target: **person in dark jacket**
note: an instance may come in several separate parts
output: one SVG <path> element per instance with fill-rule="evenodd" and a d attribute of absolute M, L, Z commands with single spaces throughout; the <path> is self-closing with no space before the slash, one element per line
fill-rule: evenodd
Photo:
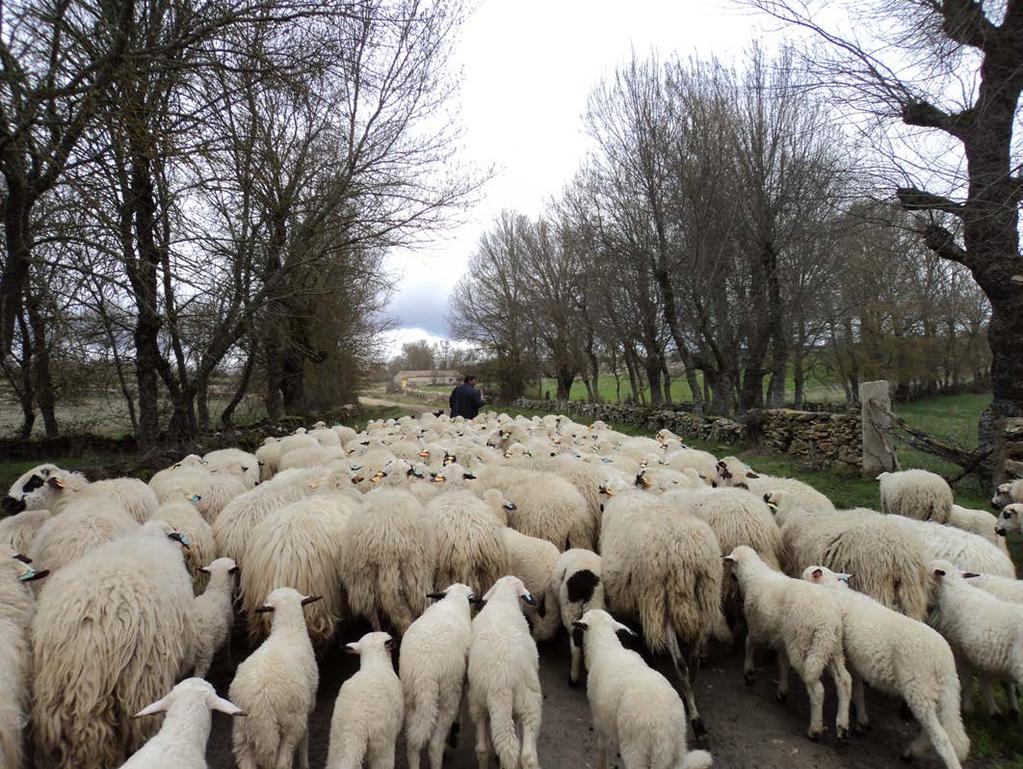
<path fill-rule="evenodd" d="M 476 386 L 477 378 L 471 374 L 465 376 L 463 383 L 454 389 L 449 397 L 450 417 L 454 418 L 460 416 L 468 420 L 476 417 L 484 402 L 481 391 Z"/>

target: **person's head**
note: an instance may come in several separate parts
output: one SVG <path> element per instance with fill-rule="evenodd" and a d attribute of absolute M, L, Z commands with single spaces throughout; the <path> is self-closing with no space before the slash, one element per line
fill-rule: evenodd
<path fill-rule="evenodd" d="M 466 374 L 463 381 L 464 383 L 469 384 L 475 386 L 477 382 L 477 377 L 472 374 Z"/>

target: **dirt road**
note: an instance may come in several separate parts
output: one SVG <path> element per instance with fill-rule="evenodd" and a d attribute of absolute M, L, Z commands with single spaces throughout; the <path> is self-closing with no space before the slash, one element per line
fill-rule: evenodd
<path fill-rule="evenodd" d="M 710 749 L 718 769 L 887 769 L 904 766 L 898 755 L 916 733 L 916 725 L 899 720 L 896 702 L 878 697 L 870 697 L 872 732 L 854 737 L 848 746 L 839 746 L 830 730 L 820 744 L 811 742 L 804 736 L 808 721 L 808 702 L 802 684 L 794 677 L 788 702 L 779 705 L 774 698 L 773 667 L 766 658 L 754 686 L 743 685 L 741 658 L 720 647 L 700 672 L 698 682 L 700 706 L 711 737 Z M 543 724 L 538 749 L 543 769 L 578 769 L 595 766 L 595 747 L 585 689 L 569 689 L 567 640 L 563 638 L 541 646 L 541 681 L 544 694 Z M 357 659 L 334 650 L 321 664 L 321 681 L 317 708 L 311 717 L 310 768 L 319 769 L 325 766 L 334 699 L 343 680 L 357 669 Z M 230 718 L 216 713 L 207 756 L 211 769 L 232 769 L 235 765 L 230 753 Z M 461 745 L 444 760 L 447 769 L 476 769 L 472 725 L 464 718 Z M 230 682 L 227 671 L 220 669 L 210 679 L 224 695 Z M 834 694 L 829 687 L 826 700 L 825 721 L 834 724 Z M 406 768 L 403 741 L 399 741 L 396 767 Z M 972 760 L 964 766 L 974 769 L 984 764 Z M 245 648 L 237 648 L 235 659 L 244 658 Z M 345 641 L 358 636 L 359 631 L 344 634 Z M 919 765 L 938 768 L 938 762 L 930 761 Z"/>

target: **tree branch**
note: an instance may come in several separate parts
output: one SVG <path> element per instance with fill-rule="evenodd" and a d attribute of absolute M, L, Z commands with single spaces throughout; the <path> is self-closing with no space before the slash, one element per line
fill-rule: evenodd
<path fill-rule="evenodd" d="M 963 214 L 964 204 L 956 202 L 948 198 L 915 188 L 898 188 L 896 194 L 902 208 L 908 211 L 921 211 L 928 210 L 939 211 L 959 216 Z"/>
<path fill-rule="evenodd" d="M 982 3 L 975 0 L 944 0 L 941 5 L 941 10 L 943 19 L 942 28 L 949 37 L 956 42 L 983 50 L 988 40 L 995 36 L 998 30 L 988 19 L 984 12 Z"/>
<path fill-rule="evenodd" d="M 951 114 L 946 112 L 926 101 L 911 101 L 902 106 L 902 120 L 906 125 L 939 129 L 961 140 L 965 137 L 968 113 Z"/>
<path fill-rule="evenodd" d="M 929 223 L 921 227 L 920 232 L 927 246 L 942 258 L 969 266 L 969 257 L 967 251 L 958 245 L 953 234 L 946 228 L 934 223 Z"/>

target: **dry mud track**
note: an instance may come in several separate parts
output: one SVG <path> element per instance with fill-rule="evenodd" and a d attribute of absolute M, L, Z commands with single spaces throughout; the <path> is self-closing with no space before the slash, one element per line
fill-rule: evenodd
<path fill-rule="evenodd" d="M 768 656 L 758 660 L 757 681 L 752 687 L 744 685 L 740 657 L 731 655 L 725 647 L 718 646 L 700 670 L 697 680 L 699 704 L 711 738 L 709 748 L 719 769 L 886 769 L 906 766 L 898 757 L 917 731 L 916 723 L 900 720 L 896 701 L 867 694 L 873 730 L 865 735 L 854 735 L 847 746 L 838 745 L 832 728 L 818 744 L 805 737 L 809 714 L 807 698 L 801 681 L 793 674 L 790 694 L 784 705 L 774 701 L 775 667 Z M 543 723 L 539 743 L 540 764 L 545 769 L 577 769 L 595 766 L 595 745 L 584 687 L 576 690 L 568 686 L 569 656 L 565 637 L 540 646 L 542 687 L 544 695 Z M 358 660 L 334 648 L 320 664 L 320 685 L 317 706 L 310 720 L 310 768 L 321 769 L 325 766 L 334 699 L 343 681 L 357 669 Z M 214 713 L 213 729 L 207 753 L 210 769 L 232 769 L 235 765 L 230 750 L 230 718 Z M 476 769 L 473 726 L 463 713 L 460 747 L 445 757 L 446 769 Z M 226 696 L 231 674 L 220 663 L 210 676 L 219 691 Z M 835 700 L 829 681 L 824 721 L 833 725 Z M 396 767 L 406 768 L 403 738 L 399 738 Z M 237 633 L 234 659 L 242 660 L 247 653 Z M 920 767 L 940 769 L 936 759 L 914 764 Z M 985 762 L 970 760 L 963 766 L 978 769 Z M 357 631 L 343 635 L 346 641 L 359 637 Z M 424 753 L 422 766 L 429 766 Z"/>

